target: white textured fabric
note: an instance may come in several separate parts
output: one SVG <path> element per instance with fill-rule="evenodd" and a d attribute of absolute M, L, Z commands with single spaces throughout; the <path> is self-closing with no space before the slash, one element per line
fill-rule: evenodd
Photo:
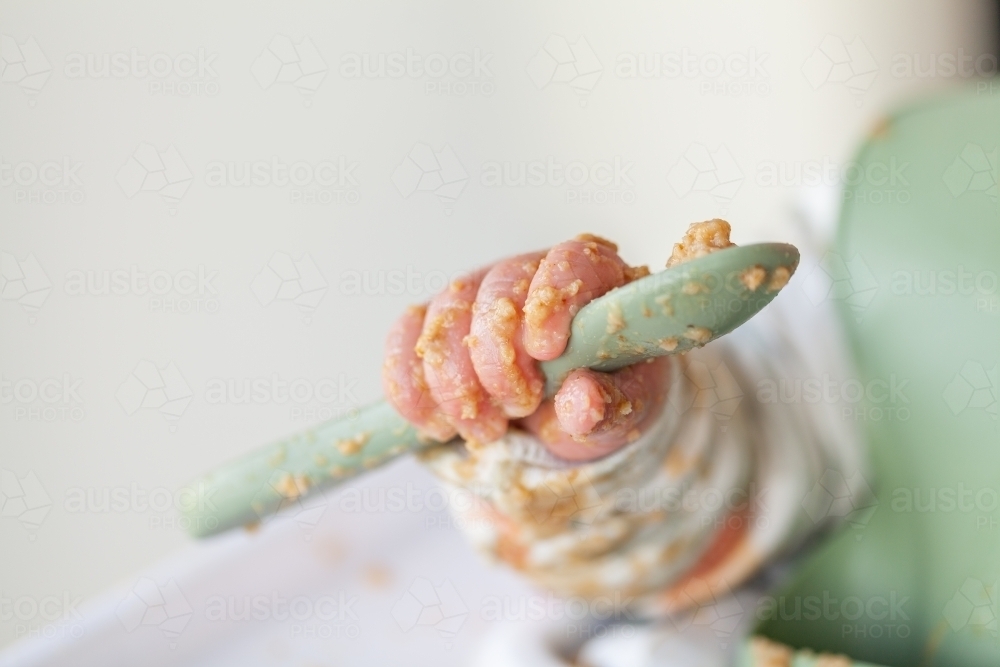
<path fill-rule="evenodd" d="M 606 458 L 580 465 L 558 460 L 531 436 L 517 430 L 471 454 L 461 444 L 441 447 L 424 456 L 427 464 L 448 484 L 470 490 L 483 502 L 462 512 L 461 523 L 478 549 L 512 564 L 542 586 L 566 595 L 592 597 L 617 593 L 635 598 L 635 610 L 645 616 L 663 611 L 658 596 L 694 566 L 723 526 L 744 528 L 752 557 L 762 563 L 802 542 L 822 524 L 832 519 L 827 494 L 812 492 L 825 476 L 849 480 L 862 465 L 854 427 L 839 414 L 841 406 L 833 402 L 769 399 L 759 388 L 770 385 L 781 387 L 825 375 L 833 382 L 844 382 L 844 362 L 819 359 L 808 348 L 817 344 L 826 357 L 841 346 L 829 342 L 832 323 L 815 318 L 793 324 L 790 313 L 802 313 L 802 291 L 786 290 L 758 317 L 717 343 L 673 359 L 667 404 L 653 425 L 638 440 Z M 754 574 L 756 565 L 737 568 L 742 578 Z M 729 577 L 725 585 L 735 589 L 743 580 Z"/>
<path fill-rule="evenodd" d="M 724 659 L 738 641 L 718 642 L 718 637 L 744 634 L 752 623 L 751 594 L 739 589 L 753 576 L 847 513 L 865 504 L 867 471 L 857 426 L 839 391 L 853 375 L 830 302 L 812 303 L 802 288 L 802 269 L 764 311 L 736 331 L 704 348 L 673 359 L 667 406 L 641 438 L 612 455 L 586 464 L 571 464 L 553 457 L 531 436 L 515 431 L 471 454 L 461 446 L 444 446 L 429 453 L 424 460 L 445 483 L 473 491 L 481 502 L 462 516 L 469 538 L 482 552 L 512 565 L 541 586 L 567 596 L 628 600 L 626 620 L 646 618 L 660 622 L 593 640 L 587 653 L 600 665 L 685 664 L 661 660 L 663 645 Z M 738 528 L 740 546 L 713 573 L 691 573 L 726 526 Z M 805 381 L 838 389 L 817 398 L 800 392 Z M 505 632 L 535 637 L 542 645 L 549 641 L 538 628 L 508 628 Z M 810 270 L 819 260 L 806 251 L 800 266 Z M 486 665 L 504 665 L 502 655 L 492 651 Z M 596 627 L 611 628 L 613 619 L 595 619 Z"/>

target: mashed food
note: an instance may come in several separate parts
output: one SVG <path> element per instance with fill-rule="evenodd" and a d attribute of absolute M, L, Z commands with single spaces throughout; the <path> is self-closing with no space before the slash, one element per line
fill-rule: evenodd
<path fill-rule="evenodd" d="M 720 219 L 712 219 L 712 220 L 691 224 L 680 242 L 674 245 L 672 253 L 666 264 L 668 268 L 676 265 L 735 245 L 730 240 L 731 226 L 727 221 Z"/>

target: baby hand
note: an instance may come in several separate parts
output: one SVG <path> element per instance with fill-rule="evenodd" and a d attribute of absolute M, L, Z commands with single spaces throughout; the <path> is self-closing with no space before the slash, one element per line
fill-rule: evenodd
<path fill-rule="evenodd" d="M 560 357 L 568 342 L 572 317 L 590 301 L 649 272 L 645 267 L 631 268 L 618 256 L 615 244 L 587 233 L 543 251 L 514 256 L 455 280 L 427 304 L 408 308 L 391 329 L 386 343 L 383 376 L 384 394 L 402 416 L 429 437 L 445 442 L 457 434 L 471 444 L 490 442 L 504 435 L 511 421 L 538 437 L 552 453 L 565 459 L 582 461 L 601 457 L 636 439 L 662 405 L 666 392 L 666 356 L 609 373 L 579 369 L 569 374 L 552 400 L 543 398 L 544 380 L 536 362 Z"/>

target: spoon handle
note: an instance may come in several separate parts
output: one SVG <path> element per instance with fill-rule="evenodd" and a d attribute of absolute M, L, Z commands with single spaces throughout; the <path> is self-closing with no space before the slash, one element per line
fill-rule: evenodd
<path fill-rule="evenodd" d="M 676 354 L 701 346 L 737 328 L 767 305 L 787 282 L 797 265 L 800 253 L 788 244 L 767 243 L 732 247 L 700 257 L 624 285 L 587 304 L 575 315 L 567 348 L 559 358 L 539 364 L 546 379 L 546 396 L 553 395 L 569 372 L 581 366 L 607 372 L 656 356 Z M 205 475 L 184 487 L 182 515 L 189 534 L 201 538 L 243 525 L 253 525 L 280 510 L 403 454 L 440 443 L 419 437 L 417 431 L 384 400 L 256 450 Z"/>

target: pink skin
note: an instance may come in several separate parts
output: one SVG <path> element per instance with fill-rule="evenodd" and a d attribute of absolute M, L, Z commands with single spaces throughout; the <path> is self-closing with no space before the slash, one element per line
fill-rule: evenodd
<path fill-rule="evenodd" d="M 441 411 L 464 439 L 478 443 L 489 442 L 502 436 L 507 428 L 507 419 L 503 411 L 484 389 L 474 369 L 469 350 L 472 339 L 467 338 L 471 327 L 473 305 L 481 282 L 487 271 L 483 269 L 455 281 L 433 298 L 426 312 L 420 337 L 417 342 L 417 353 L 423 360 L 423 369 L 431 395 L 437 403 Z"/>
<path fill-rule="evenodd" d="M 617 254 L 615 247 L 608 242 L 578 238 L 554 246 L 542 261 L 532 281 L 524 310 L 526 324 L 524 338 L 525 349 L 534 359 L 551 360 L 561 355 L 569 338 L 571 320 L 583 305 L 628 281 L 629 268 Z"/>
<path fill-rule="evenodd" d="M 423 361 L 416 355 L 415 347 L 422 328 L 427 306 L 410 306 L 391 328 L 386 342 L 382 374 L 384 394 L 400 414 L 426 436 L 439 441 L 447 441 L 456 434 L 456 430 L 440 411 L 427 386 L 423 370 Z"/>
<path fill-rule="evenodd" d="M 544 380 L 535 360 L 525 351 L 523 343 L 523 319 L 521 315 L 531 281 L 545 252 L 538 252 L 517 256 L 497 263 L 484 277 L 476 298 L 470 332 L 470 354 L 476 374 L 486 390 L 502 407 L 507 417 L 518 418 L 532 414 L 541 403 L 544 386 Z"/>
<path fill-rule="evenodd" d="M 517 426 L 535 434 L 556 456 L 575 461 L 591 460 L 611 453 L 639 436 L 665 398 L 666 357 L 608 374 L 584 369 L 571 372 L 553 400 L 542 400 L 542 379 L 536 360 L 556 358 L 565 348 L 573 315 L 588 302 L 638 275 L 619 258 L 613 244 L 585 235 L 556 246 L 546 253 L 532 253 L 511 258 L 457 281 L 433 299 L 425 313 L 415 310 L 407 311 L 390 332 L 384 375 L 387 396 L 400 413 L 424 432 L 441 441 L 455 431 L 472 443 L 488 442 L 503 435 L 510 419 L 520 418 Z"/>
<path fill-rule="evenodd" d="M 668 358 L 662 357 L 625 368 L 613 373 L 603 373 L 586 369 L 579 369 L 570 373 L 553 399 L 553 410 L 564 435 L 547 444 L 549 449 L 563 458 L 574 460 L 588 460 L 605 455 L 636 439 L 643 431 L 650 416 L 656 414 L 665 397 Z"/>

